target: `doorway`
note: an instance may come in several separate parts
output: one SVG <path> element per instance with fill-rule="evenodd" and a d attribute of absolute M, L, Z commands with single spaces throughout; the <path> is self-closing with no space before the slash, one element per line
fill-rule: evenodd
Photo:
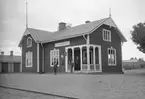
<path fill-rule="evenodd" d="M 74 60 L 75 64 L 74 71 L 80 71 L 81 70 L 80 61 L 80 48 L 75 48 L 74 51 Z"/>

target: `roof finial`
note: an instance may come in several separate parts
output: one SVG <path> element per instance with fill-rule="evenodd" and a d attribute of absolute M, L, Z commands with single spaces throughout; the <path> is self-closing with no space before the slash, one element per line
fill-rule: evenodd
<path fill-rule="evenodd" d="M 111 8 L 109 8 L 109 17 L 111 17 Z"/>
<path fill-rule="evenodd" d="M 26 28 L 28 28 L 28 7 L 27 9 L 28 5 L 27 7 L 28 2 L 26 2 Z"/>

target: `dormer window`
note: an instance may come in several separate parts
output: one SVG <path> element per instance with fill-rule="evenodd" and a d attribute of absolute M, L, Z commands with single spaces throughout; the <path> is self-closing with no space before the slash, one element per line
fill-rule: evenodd
<path fill-rule="evenodd" d="M 107 41 L 111 42 L 111 31 L 106 29 L 103 29 L 103 34 L 102 32 L 103 36 L 103 40 L 105 41 Z"/>
<path fill-rule="evenodd" d="M 33 38 L 29 37 L 27 39 L 27 47 L 32 47 L 32 39 Z"/>

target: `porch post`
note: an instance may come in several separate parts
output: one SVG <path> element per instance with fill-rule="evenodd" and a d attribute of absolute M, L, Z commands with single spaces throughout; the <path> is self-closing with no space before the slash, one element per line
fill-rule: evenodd
<path fill-rule="evenodd" d="M 88 44 L 87 46 L 87 69 L 89 72 L 90 68 L 90 57 L 89 48 L 90 48 Z"/>
<path fill-rule="evenodd" d="M 68 72 L 68 49 L 66 47 L 65 52 L 66 52 L 65 59 L 65 72 Z"/>
<path fill-rule="evenodd" d="M 94 66 L 94 70 L 96 71 L 96 61 L 95 48 L 97 48 L 93 46 L 93 56 L 94 62 L 93 60 L 94 64 L 93 62 Z"/>
<path fill-rule="evenodd" d="M 99 48 L 99 60 L 100 70 L 102 73 L 102 63 L 101 50 L 101 46 L 97 47 Z"/>
<path fill-rule="evenodd" d="M 80 47 L 80 58 L 81 68 L 81 72 L 82 70 L 82 47 Z"/>
<path fill-rule="evenodd" d="M 72 48 L 72 59 L 74 62 L 74 48 Z M 74 67 L 73 70 L 74 72 Z"/>

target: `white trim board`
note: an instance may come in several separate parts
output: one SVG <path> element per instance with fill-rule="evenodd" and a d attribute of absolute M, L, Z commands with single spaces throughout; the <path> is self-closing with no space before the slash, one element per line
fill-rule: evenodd
<path fill-rule="evenodd" d="M 39 43 L 37 43 L 37 72 L 41 71 L 39 69 Z"/>

